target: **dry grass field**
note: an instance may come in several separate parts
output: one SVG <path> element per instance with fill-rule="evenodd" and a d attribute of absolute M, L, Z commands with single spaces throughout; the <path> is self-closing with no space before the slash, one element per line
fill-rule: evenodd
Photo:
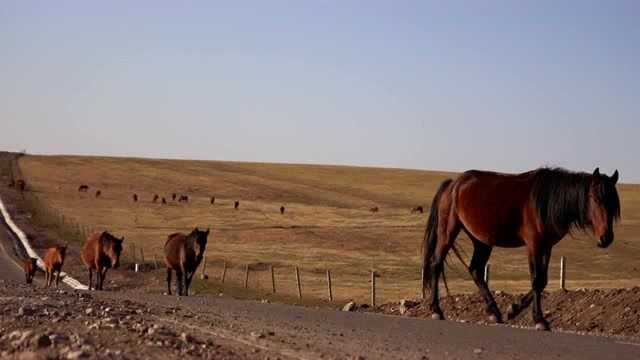
<path fill-rule="evenodd" d="M 304 296 L 325 297 L 325 270 L 331 268 L 335 298 L 363 300 L 367 298 L 369 270 L 374 269 L 382 275 L 378 280 L 380 300 L 388 301 L 417 296 L 420 276 L 418 252 L 431 199 L 439 183 L 452 173 L 394 169 L 205 161 L 155 160 L 149 159 L 63 156 L 24 156 L 19 159 L 19 166 L 31 189 L 45 205 L 58 209 L 65 217 L 97 229 L 107 229 L 143 248 L 147 258 L 160 257 L 167 234 L 177 231 L 187 231 L 195 226 L 212 228 L 207 254 L 209 274 L 218 276 L 222 259 L 235 266 L 226 277 L 236 284 L 244 281 L 243 266 L 250 263 L 254 269 L 266 269 L 265 264 L 275 264 L 278 291 L 295 295 L 294 265 L 300 266 Z M 557 287 L 558 262 L 561 255 L 568 257 L 568 286 L 573 287 L 624 287 L 640 284 L 640 185 L 619 185 L 622 202 L 622 220 L 616 230 L 616 241 L 608 250 L 596 248 L 596 240 L 585 234 L 577 234 L 562 241 L 554 253 L 550 287 Z M 492 257 L 491 287 L 515 292 L 529 287 L 525 249 L 496 249 Z M 449 257 L 452 267 L 447 273 L 453 292 L 471 291 L 475 288 L 455 257 Z M 264 271 L 250 275 L 250 287 L 270 288 L 270 274 Z M 190 196 L 188 205 L 170 201 L 173 192 Z M 151 203 L 154 194 L 167 198 L 169 204 Z M 418 205 L 425 207 L 425 214 L 411 214 L 411 208 Z M 89 193 L 78 193 L 79 184 L 89 184 Z M 462 237 L 458 241 L 468 250 L 468 241 Z M 141 198 L 136 204 L 131 200 L 134 192 Z M 240 200 L 240 209 L 233 210 L 234 200 Z M 99 189 L 103 193 L 97 200 L 93 194 Z M 215 205 L 210 205 L 209 196 L 216 196 Z M 380 211 L 374 214 L 368 209 L 378 206 Z M 287 208 L 283 216 L 279 209 L 283 204 Z M 207 287 L 204 283 L 198 283 L 197 288 Z"/>

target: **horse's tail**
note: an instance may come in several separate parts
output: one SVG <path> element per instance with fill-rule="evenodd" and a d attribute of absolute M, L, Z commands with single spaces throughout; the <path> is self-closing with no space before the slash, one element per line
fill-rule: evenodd
<path fill-rule="evenodd" d="M 447 179 L 441 183 L 436 193 L 432 202 L 430 212 L 427 223 L 421 249 L 422 261 L 422 286 L 423 298 L 426 298 L 426 290 L 431 288 L 430 280 L 431 276 L 431 264 L 437 243 L 438 217 L 439 219 L 438 212 L 440 199 L 443 192 L 449 187 L 453 180 L 451 179 Z"/>

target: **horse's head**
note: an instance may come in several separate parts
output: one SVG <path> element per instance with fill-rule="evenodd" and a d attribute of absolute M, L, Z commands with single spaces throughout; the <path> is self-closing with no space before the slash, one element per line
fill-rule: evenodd
<path fill-rule="evenodd" d="M 119 239 L 109 234 L 110 239 L 109 244 L 104 250 L 111 263 L 111 267 L 115 269 L 119 267 L 119 262 L 121 254 L 123 248 L 122 244 L 125 238 L 123 237 Z"/>
<path fill-rule="evenodd" d="M 620 216 L 620 203 L 617 191 L 615 186 L 619 177 L 617 169 L 611 177 L 604 174 L 600 174 L 599 168 L 596 168 L 592 176 L 592 180 L 590 184 L 589 193 L 588 220 L 593 230 L 595 236 L 599 239 L 598 246 L 602 248 L 606 248 L 613 242 L 614 238 L 613 224 Z"/>
<path fill-rule="evenodd" d="M 196 251 L 197 256 L 202 257 L 206 249 L 207 242 L 208 236 L 210 232 L 210 228 L 205 231 L 201 231 L 197 228 L 196 227 L 192 233 L 194 236 L 195 234 L 194 250 Z"/>
<path fill-rule="evenodd" d="M 58 262 L 63 265 L 66 255 L 67 246 L 66 245 L 64 246 L 57 246 L 56 248 L 57 252 Z"/>

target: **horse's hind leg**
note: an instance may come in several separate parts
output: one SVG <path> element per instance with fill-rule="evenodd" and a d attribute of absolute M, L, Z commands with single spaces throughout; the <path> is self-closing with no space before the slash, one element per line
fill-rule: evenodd
<path fill-rule="evenodd" d="M 60 277 L 60 270 L 58 270 L 56 274 L 56 289 L 60 288 L 59 287 Z"/>
<path fill-rule="evenodd" d="M 171 288 L 172 273 L 172 269 L 171 268 L 167 268 L 167 279 L 166 277 L 167 283 L 167 295 L 172 295 Z"/>
<path fill-rule="evenodd" d="M 491 315 L 492 320 L 497 323 L 503 323 L 502 315 L 488 286 L 484 279 L 485 273 L 485 267 L 488 261 L 492 251 L 492 247 L 481 242 L 476 239 L 472 238 L 474 249 L 473 255 L 468 269 L 475 283 L 478 287 L 487 305 L 487 310 Z"/>
<path fill-rule="evenodd" d="M 178 296 L 182 296 L 183 294 L 184 276 L 183 272 L 179 271 L 176 271 L 177 285 L 177 290 Z"/>
<path fill-rule="evenodd" d="M 89 291 L 92 290 L 93 274 L 93 269 L 91 268 L 89 268 L 89 280 L 88 289 Z"/>
<path fill-rule="evenodd" d="M 437 320 L 444 319 L 444 316 L 439 303 L 439 279 L 444 270 L 444 262 L 448 252 L 460 231 L 460 227 L 456 222 L 449 229 L 445 237 L 439 237 L 439 239 L 447 239 L 447 242 L 439 242 L 436 247 L 431 268 L 431 303 L 430 307 L 433 313 L 432 318 Z"/>
<path fill-rule="evenodd" d="M 525 309 L 530 305 L 533 299 L 533 290 L 531 290 L 522 297 L 518 303 L 511 304 L 507 313 L 507 319 L 510 320 L 514 319 Z"/>

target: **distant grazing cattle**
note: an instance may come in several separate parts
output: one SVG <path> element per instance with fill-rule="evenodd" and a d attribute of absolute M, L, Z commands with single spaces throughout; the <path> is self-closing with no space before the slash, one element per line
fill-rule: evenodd
<path fill-rule="evenodd" d="M 285 210 L 285 208 L 286 207 L 282 206 L 280 208 L 280 213 L 283 214 L 284 214 Z"/>
<path fill-rule="evenodd" d="M 216 199 L 215 196 L 214 196 L 210 198 L 210 204 L 213 205 L 214 205 Z"/>
<path fill-rule="evenodd" d="M 163 196 L 162 199 L 162 204 L 165 205 L 167 204 L 167 202 L 165 198 Z"/>
<path fill-rule="evenodd" d="M 159 197 L 159 195 L 155 194 L 153 198 L 152 202 L 155 203 L 158 201 Z"/>
<path fill-rule="evenodd" d="M 175 194 L 174 192 L 172 195 L 172 200 L 175 201 L 177 196 L 176 192 Z"/>
<path fill-rule="evenodd" d="M 97 190 L 95 194 L 96 199 L 97 198 L 101 196 L 101 191 L 99 190 Z"/>
<path fill-rule="evenodd" d="M 423 213 L 423 208 L 422 206 L 419 206 L 412 208 L 411 213 L 417 213 L 415 212 Z"/>
<path fill-rule="evenodd" d="M 133 194 L 133 201 L 136 202 L 138 201 L 138 196 L 137 194 Z"/>
<path fill-rule="evenodd" d="M 18 180 L 17 183 L 16 183 L 19 190 L 20 191 L 22 192 L 25 191 L 26 187 L 26 183 L 25 181 L 21 179 L 22 180 Z"/>
<path fill-rule="evenodd" d="M 186 195 L 180 195 L 179 200 L 177 201 L 182 202 L 187 202 L 189 201 L 189 197 Z"/>
<path fill-rule="evenodd" d="M 371 211 L 369 212 L 376 213 L 380 210 L 379 209 L 376 205 L 375 207 L 373 207 L 369 209 Z"/>
<path fill-rule="evenodd" d="M 87 192 L 89 188 L 89 186 L 87 185 L 80 185 L 78 189 L 79 192 Z"/>
<path fill-rule="evenodd" d="M 237 209 L 239 208 L 240 203 L 239 201 L 235 201 L 234 205 L 234 209 L 238 210 Z"/>
<path fill-rule="evenodd" d="M 23 263 L 23 267 L 25 274 L 26 283 L 31 284 L 35 275 L 35 273 L 37 269 L 37 259 L 35 258 L 30 258 L 32 257 L 25 259 Z"/>
<path fill-rule="evenodd" d="M 55 275 L 55 287 L 58 288 L 59 287 L 60 277 L 61 270 L 65 260 L 67 246 L 57 246 L 48 249 L 44 257 L 45 277 L 46 287 L 50 287 L 53 282 Z"/>

